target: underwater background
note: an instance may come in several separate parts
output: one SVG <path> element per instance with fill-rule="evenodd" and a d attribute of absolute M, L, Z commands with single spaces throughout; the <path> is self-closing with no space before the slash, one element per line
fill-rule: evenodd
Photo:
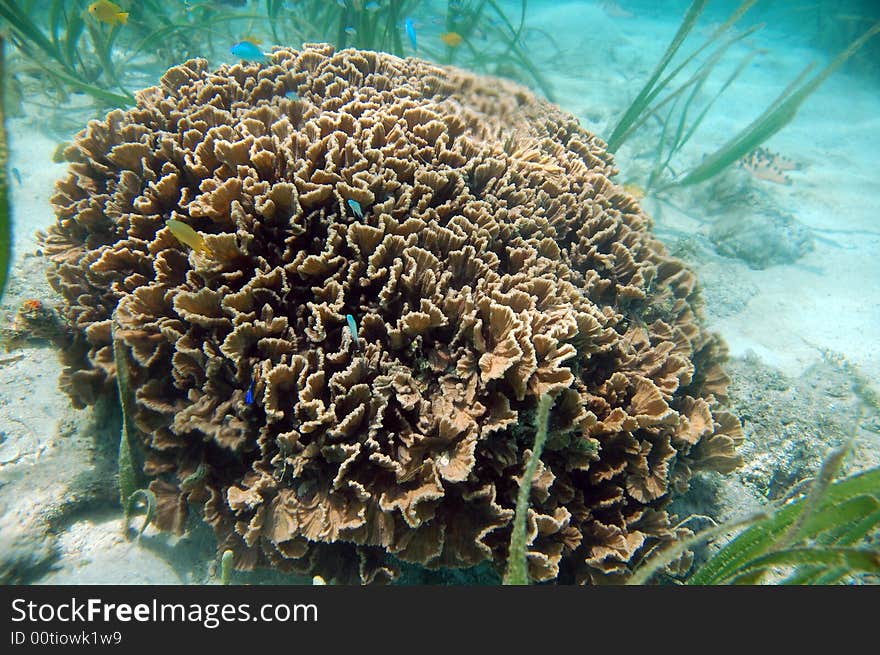
<path fill-rule="evenodd" d="M 788 497 L 818 502 L 817 484 L 869 471 L 880 465 L 880 411 L 875 382 L 880 375 L 880 38 L 875 37 L 880 11 L 874 2 L 713 2 L 400 0 L 108 2 L 0 0 L 8 212 L 2 265 L 8 273 L 0 307 L 0 328 L 6 348 L 0 355 L 0 581 L 31 584 L 213 584 L 225 579 L 244 584 L 312 582 L 313 578 L 266 565 L 223 573 L 223 547 L 195 512 L 181 530 L 140 529 L 149 502 L 120 490 L 120 431 L 123 421 L 114 382 L 90 403 L 76 403 L 59 385 L 69 319 L 62 298 L 49 283 L 44 234 L 56 223 L 55 187 L 76 159 L 65 152 L 89 121 L 135 105 L 136 91 L 157 85 L 166 70 L 195 58 L 206 58 L 208 71 L 244 61 L 262 66 L 276 46 L 297 50 L 315 42 L 418 58 L 497 78 L 498 107 L 518 96 L 508 82 L 523 85 L 576 118 L 581 127 L 607 144 L 619 172 L 611 176 L 652 220 L 651 233 L 697 276 L 702 327 L 726 343 L 727 396 L 720 408 L 742 423 L 741 464 L 730 471 L 694 471 L 687 484 L 668 492 L 676 539 L 762 511 L 772 518 Z M 805 559 L 780 560 L 760 581 L 877 583 L 877 564 L 858 560 L 858 553 L 877 552 L 877 478 L 835 502 L 853 513 L 833 528 L 836 542 L 816 528 L 786 538 Z M 401 561 L 396 583 L 500 583 L 499 562 L 471 567 L 424 567 Z M 664 573 L 666 582 L 686 582 L 726 541 L 705 539 Z M 653 76 L 678 34 L 683 42 L 664 70 Z M 357 345 L 360 316 L 349 315 L 350 341 Z M 122 504 L 140 502 L 127 529 Z M 648 545 L 632 554 L 634 568 L 651 554 Z M 353 199 L 347 206 L 361 219 L 368 206 Z M 253 387 L 240 390 L 243 403 L 253 404 Z M 520 423 L 530 435 L 534 409 Z M 200 242 L 174 235 L 196 251 Z"/>

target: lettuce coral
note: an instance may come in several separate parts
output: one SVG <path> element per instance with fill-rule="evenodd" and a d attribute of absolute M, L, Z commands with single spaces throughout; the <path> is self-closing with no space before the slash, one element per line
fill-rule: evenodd
<path fill-rule="evenodd" d="M 697 467 L 729 472 L 739 464 L 740 423 L 717 405 L 724 398 L 723 345 L 701 327 L 695 277 L 650 235 L 650 220 L 631 196 L 611 180 L 616 170 L 601 140 L 582 129 L 574 118 L 512 83 L 386 54 L 308 45 L 300 51 L 277 49 L 265 61 L 210 69 L 199 59 L 168 70 L 158 86 L 139 92 L 136 107 L 90 123 L 65 153 L 71 167 L 53 197 L 58 219 L 43 238 L 51 283 L 62 295 L 76 342 L 64 352 L 63 387 L 79 407 L 110 391 L 115 373 L 110 327 L 129 353 L 136 414 L 161 528 L 182 531 L 193 506 L 217 532 L 219 553 L 231 548 L 239 569 L 268 564 L 344 581 L 377 582 L 394 578 L 400 560 L 432 567 L 462 567 L 505 559 L 519 479 L 529 456 L 531 417 L 542 394 L 555 396 L 548 443 L 535 479 L 528 525 L 530 575 L 537 580 L 592 582 L 626 577 L 648 548 L 677 535 L 664 506 Z M 194 251 L 174 236 L 169 219 L 191 227 L 185 240 L 200 245 Z"/>

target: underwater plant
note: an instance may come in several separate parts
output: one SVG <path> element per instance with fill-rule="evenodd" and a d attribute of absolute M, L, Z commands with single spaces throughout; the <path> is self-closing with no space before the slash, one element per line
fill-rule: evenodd
<path fill-rule="evenodd" d="M 694 0 L 687 11 L 675 35 L 644 86 L 617 122 L 608 139 L 609 151 L 614 152 L 651 118 L 658 118 L 662 128 L 654 149 L 655 162 L 645 187 L 659 192 L 675 186 L 686 186 L 703 182 L 719 174 L 729 166 L 749 154 L 793 120 L 800 106 L 826 79 L 880 31 L 880 22 L 871 27 L 813 77 L 808 79 L 814 64 L 809 64 L 754 121 L 732 137 L 692 169 L 661 182 L 661 177 L 669 171 L 671 160 L 693 136 L 716 101 L 744 70 L 754 54 L 747 56 L 702 108 L 693 121 L 688 122 L 689 114 L 705 82 L 731 45 L 743 39 L 762 26 L 755 26 L 738 34 L 727 36 L 732 29 L 757 0 L 746 0 L 696 48 L 689 53 L 670 73 L 666 71 L 694 28 L 709 0 Z M 684 82 L 676 83 L 685 69 L 710 47 L 715 49 Z"/>
<path fill-rule="evenodd" d="M 835 584 L 861 573 L 880 575 L 880 549 L 868 540 L 880 527 L 880 468 L 870 469 L 833 482 L 850 447 L 848 443 L 831 451 L 806 494 L 796 495 L 784 503 L 706 530 L 665 548 L 648 559 L 629 580 L 628 584 L 643 584 L 689 548 L 738 529 L 743 530 L 686 579 L 686 583 L 692 585 L 740 584 L 758 584 L 771 572 L 775 574 L 774 584 Z"/>
<path fill-rule="evenodd" d="M 228 548 L 221 554 L 221 584 L 226 585 L 230 584 L 233 569 L 234 559 L 234 552 Z"/>
<path fill-rule="evenodd" d="M 132 443 L 132 435 L 136 434 L 136 428 L 133 421 L 133 398 L 131 389 L 127 356 L 120 339 L 115 335 L 115 319 L 111 327 L 111 337 L 113 345 L 114 364 L 116 368 L 116 382 L 122 421 L 118 454 L 118 484 L 120 495 L 120 501 L 123 511 L 123 534 L 127 535 L 131 516 L 134 512 L 138 502 L 144 502 L 146 510 L 142 526 L 138 534 L 142 534 L 153 518 L 156 508 L 156 497 L 151 490 L 140 488 L 139 480 L 142 463 L 135 455 Z"/>
<path fill-rule="evenodd" d="M 119 26 L 111 27 L 97 25 L 83 17 L 85 4 L 58 0 L 52 0 L 49 11 L 45 13 L 47 24 L 42 26 L 33 15 L 34 11 L 17 0 L 0 0 L 0 14 L 7 22 L 10 41 L 38 74 L 45 75 L 58 89 L 70 89 L 86 93 L 109 106 L 126 106 L 133 103 L 133 97 L 120 88 L 120 75 L 113 55 L 114 43 L 119 33 Z M 87 34 L 89 45 L 84 41 Z"/>
<path fill-rule="evenodd" d="M 625 140 L 656 110 L 652 103 L 695 58 L 727 32 L 757 0 L 747 0 L 697 48 L 688 55 L 672 72 L 663 77 L 666 70 L 696 24 L 709 0 L 694 0 L 683 18 L 675 35 L 648 80 L 618 121 L 607 141 L 609 151 L 616 152 Z M 690 80 L 676 89 L 671 95 L 672 100 L 704 76 L 693 76 Z M 708 74 L 712 66 L 701 68 Z"/>
<path fill-rule="evenodd" d="M 445 21 L 445 31 L 440 37 L 446 47 L 440 53 L 431 53 L 436 60 L 448 64 L 456 64 L 472 70 L 507 76 L 509 69 L 518 70 L 517 81 L 536 85 L 549 100 L 553 101 L 553 92 L 549 83 L 532 60 L 522 42 L 527 27 L 526 22 L 527 0 L 520 1 L 520 14 L 518 23 L 511 22 L 503 8 L 494 0 L 448 0 Z M 547 43 L 552 43 L 552 37 L 541 33 Z M 480 35 L 479 44 L 475 39 Z"/>
<path fill-rule="evenodd" d="M 294 33 L 300 41 L 323 41 L 333 43 L 337 48 L 353 47 L 388 52 L 401 57 L 418 53 L 404 38 L 404 23 L 423 4 L 421 0 L 341 0 L 337 2 L 328 2 L 321 0 L 307 0 L 292 7 L 285 7 L 285 3 L 275 0 L 266 0 L 266 12 L 273 37 L 277 43 L 290 43 L 296 41 L 289 36 Z"/>
<path fill-rule="evenodd" d="M 549 395 L 545 395 L 538 402 L 538 406 L 535 416 L 535 438 L 531 453 L 519 487 L 508 555 L 507 568 L 503 582 L 509 585 L 523 585 L 528 584 L 527 546 L 528 539 L 527 528 L 527 520 L 532 482 L 535 476 L 547 437 L 549 421 L 549 413 L 554 399 Z"/>
<path fill-rule="evenodd" d="M 52 198 L 58 220 L 40 240 L 75 339 L 63 352 L 62 387 L 81 408 L 115 388 L 114 335 L 127 357 L 137 439 L 156 501 L 155 526 L 180 533 L 194 511 L 215 529 L 219 553 L 232 549 L 238 570 L 267 565 L 320 575 L 329 581 L 377 582 L 396 577 L 400 561 L 431 567 L 505 566 L 520 485 L 533 444 L 530 427 L 542 397 L 556 398 L 525 518 L 529 579 L 583 582 L 625 579 L 644 550 L 677 537 L 666 510 L 672 490 L 684 487 L 694 469 L 735 470 L 742 427 L 720 404 L 725 395 L 724 346 L 699 323 L 695 276 L 653 239 L 639 205 L 609 180 L 615 169 L 599 138 L 582 129 L 576 119 L 515 84 L 417 60 L 315 44 L 300 51 L 277 49 L 261 61 L 210 69 L 203 59 L 169 69 L 158 86 L 140 91 L 137 106 L 91 123 L 64 152 L 71 165 Z"/>
<path fill-rule="evenodd" d="M 511 22 L 502 6 L 493 0 L 448 0 L 443 18 L 445 32 L 438 34 L 422 35 L 421 15 L 427 16 L 431 8 L 421 0 L 346 0 L 339 2 L 311 0 L 289 7 L 278 0 L 266 0 L 266 14 L 273 37 L 277 43 L 320 41 L 332 43 L 337 48 L 351 47 L 387 52 L 400 56 L 418 56 L 443 63 L 456 63 L 473 71 L 507 75 L 513 71 L 520 81 L 537 86 L 547 97 L 552 99 L 552 89 L 520 42 L 525 30 L 526 0 L 520 2 L 520 20 L 516 26 Z"/>
<path fill-rule="evenodd" d="M 683 186 L 700 183 L 709 179 L 752 151 L 794 119 L 799 108 L 811 93 L 817 89 L 829 76 L 870 39 L 880 32 L 880 23 L 877 23 L 854 42 L 823 69 L 810 79 L 806 79 L 813 66 L 809 65 L 758 118 L 711 154 L 706 156 L 700 164 L 675 181 L 675 185 Z"/>
<path fill-rule="evenodd" d="M 111 2 L 91 2 L 87 0 L 51 0 L 46 3 L 35 3 L 22 0 L 0 0 L 0 16 L 6 20 L 10 40 L 23 61 L 17 62 L 16 73 L 31 76 L 38 84 L 48 83 L 63 97 L 73 92 L 88 94 L 104 107 L 124 107 L 134 104 L 134 98 L 128 90 L 138 76 L 144 75 L 156 67 L 166 68 L 190 56 L 215 54 L 215 32 L 222 26 L 236 25 L 263 18 L 232 8 L 222 9 L 212 3 L 169 3 L 158 0 L 146 0 L 124 7 Z M 234 38 L 234 29 L 230 27 L 223 35 L 223 52 L 229 52 L 227 42 Z M 116 13 L 125 15 L 125 20 L 117 19 Z M 99 6 L 101 11 L 88 11 Z"/>
<path fill-rule="evenodd" d="M 275 46 L 309 42 L 331 42 L 338 48 L 351 47 L 389 52 L 400 56 L 417 55 L 451 63 L 457 50 L 442 45 L 453 33 L 465 64 L 474 70 L 507 75 L 538 86 L 550 98 L 552 91 L 519 40 L 525 29 L 525 0 L 521 1 L 521 18 L 517 28 L 508 20 L 502 7 L 492 0 L 470 2 L 449 0 L 446 11 L 446 22 L 462 32 L 433 35 L 416 39 L 422 23 L 415 17 L 428 5 L 420 0 L 346 0 L 338 2 L 311 0 L 295 3 L 266 0 L 263 13 L 250 6 L 240 7 L 208 2 L 174 3 L 152 0 L 135 3 L 90 2 L 86 0 L 50 0 L 48 7 L 25 0 L 0 0 L 0 15 L 9 23 L 9 37 L 22 61 L 16 61 L 15 73 L 24 75 L 43 85 L 47 79 L 62 98 L 72 92 L 87 93 L 103 107 L 127 107 L 135 103 L 129 89 L 158 68 L 164 69 L 192 57 L 227 57 L 233 44 L 247 43 L 258 53 L 272 48 L 261 40 L 271 38 Z M 480 34 L 481 42 L 478 48 L 470 41 L 473 34 Z"/>

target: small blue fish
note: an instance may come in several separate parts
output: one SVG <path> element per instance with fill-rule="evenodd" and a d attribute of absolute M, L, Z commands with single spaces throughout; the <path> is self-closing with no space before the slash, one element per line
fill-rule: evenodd
<path fill-rule="evenodd" d="M 358 330 L 356 322 L 354 318 L 351 314 L 347 314 L 346 317 L 347 322 L 349 331 L 353 339 L 356 350 L 359 347 Z"/>
<path fill-rule="evenodd" d="M 417 52 L 417 43 L 416 32 L 414 24 L 411 18 L 407 17 L 405 20 L 405 30 L 410 41 L 415 51 Z"/>
<path fill-rule="evenodd" d="M 246 393 L 245 402 L 249 405 L 254 403 L 254 395 L 255 381 L 252 381 L 251 384 Z"/>
<path fill-rule="evenodd" d="M 266 59 L 266 55 L 260 50 L 260 48 L 251 42 L 247 41 L 241 41 L 233 46 L 231 49 L 232 54 L 241 59 L 248 61 L 263 61 Z"/>
<path fill-rule="evenodd" d="M 354 36 L 355 35 L 357 30 L 352 26 L 348 26 L 344 30 L 346 34 L 350 36 Z"/>
<path fill-rule="evenodd" d="M 378 2 L 374 0 L 371 0 L 365 4 L 365 9 L 370 12 L 374 12 L 379 10 L 380 6 Z"/>
<path fill-rule="evenodd" d="M 291 90 L 285 93 L 285 97 L 290 100 L 293 101 L 298 101 L 301 99 L 300 98 L 296 92 Z"/>
<path fill-rule="evenodd" d="M 357 200 L 352 199 L 348 199 L 347 203 L 354 213 L 358 219 L 363 219 L 364 216 L 362 208 L 360 204 Z"/>

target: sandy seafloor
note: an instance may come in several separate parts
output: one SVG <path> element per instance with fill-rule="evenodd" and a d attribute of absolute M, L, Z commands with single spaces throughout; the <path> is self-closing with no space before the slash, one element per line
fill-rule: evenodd
<path fill-rule="evenodd" d="M 649 196 L 642 204 L 654 218 L 657 236 L 697 271 L 703 292 L 707 325 L 722 335 L 730 350 L 731 407 L 743 420 L 748 440 L 741 450 L 747 465 L 731 476 L 705 474 L 694 479 L 691 491 L 673 505 L 682 517 L 691 511 L 723 521 L 783 495 L 791 485 L 812 474 L 829 448 L 854 435 L 854 448 L 844 468 L 849 473 L 880 462 L 880 420 L 868 410 L 860 430 L 855 427 L 862 403 L 855 391 L 856 380 L 880 380 L 880 86 L 848 71 L 838 71 L 805 103 L 794 121 L 764 145 L 802 165 L 788 187 L 754 179 L 741 169 L 728 174 L 724 183 L 748 191 L 752 200 L 728 212 L 766 217 L 784 214 L 793 217 L 813 240 L 813 249 L 795 261 L 759 269 L 719 254 L 709 237 L 713 216 L 707 216 L 708 199 L 719 194 L 707 185 L 675 190 L 662 201 Z M 36 583 L 184 583 L 217 582 L 212 534 L 197 525 L 180 541 L 148 530 L 140 542 L 123 539 L 114 480 L 117 428 L 108 409 L 74 411 L 56 386 L 60 368 L 55 351 L 44 343 L 0 355 L 0 581 Z M 586 128 L 603 136 L 642 85 L 677 27 L 678 14 L 625 16 L 601 3 L 572 2 L 530 7 L 528 25 L 552 32 L 560 49 L 550 48 L 536 36 L 526 43 L 554 89 L 557 103 L 577 116 Z M 3 308 L 9 317 L 25 297 L 53 301 L 33 234 L 54 222 L 49 200 L 55 180 L 64 173 L 64 165 L 50 163 L 57 141 L 36 116 L 9 119 L 11 163 L 20 173 L 22 183 L 12 182 L 15 235 L 13 274 Z M 731 51 L 733 66 L 749 46 L 766 49 L 719 102 L 679 163 L 685 168 L 753 119 L 809 61 L 828 61 L 801 37 L 768 27 Z M 638 155 L 652 144 L 635 140 L 618 153 L 619 183 L 635 180 L 651 161 Z M 270 573 L 235 574 L 237 583 L 293 581 Z M 793 237 L 784 231 L 758 234 L 759 242 L 785 241 Z"/>

